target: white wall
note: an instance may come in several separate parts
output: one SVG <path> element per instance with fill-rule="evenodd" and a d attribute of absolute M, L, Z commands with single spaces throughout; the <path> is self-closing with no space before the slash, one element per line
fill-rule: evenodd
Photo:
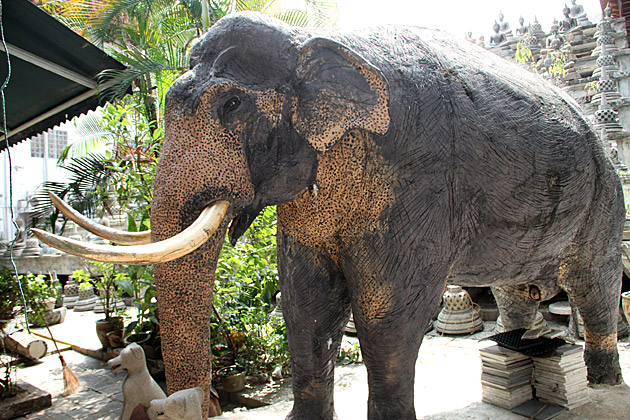
<path fill-rule="evenodd" d="M 9 152 L 11 157 L 12 181 L 13 198 L 12 203 L 14 214 L 14 219 L 18 217 L 19 213 L 25 212 L 28 201 L 39 185 L 45 181 L 63 181 L 67 179 L 69 172 L 57 166 L 57 159 L 51 158 L 31 157 L 31 143 L 30 139 L 11 147 L 9 151 L 4 151 L 0 153 L 0 171 L 2 182 L 0 189 L 0 240 L 12 240 L 15 234 L 15 229 L 11 221 L 9 208 L 10 202 Z M 72 123 L 60 124 L 57 129 L 69 131 L 68 144 L 77 139 Z"/>

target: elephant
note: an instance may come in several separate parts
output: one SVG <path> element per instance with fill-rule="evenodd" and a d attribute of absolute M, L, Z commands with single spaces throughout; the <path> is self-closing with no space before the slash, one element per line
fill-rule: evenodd
<path fill-rule="evenodd" d="M 78 255 L 110 261 L 154 263 L 168 392 L 198 386 L 205 388 L 205 409 L 212 415 L 220 410 L 210 394 L 211 369 L 209 324 L 216 262 L 226 234 L 233 245 L 265 206 L 277 205 L 279 280 L 292 364 L 294 403 L 288 419 L 334 419 L 333 381 L 334 363 L 345 325 L 352 311 L 368 376 L 368 419 L 414 419 L 414 368 L 425 327 L 436 310 L 447 283 L 504 288 L 551 282 L 566 291 L 584 318 L 586 335 L 584 356 L 590 384 L 620 384 L 622 380 L 617 350 L 616 325 L 621 286 L 621 242 L 625 212 L 621 184 L 604 146 L 576 103 L 565 93 L 531 73 L 471 43 L 440 32 L 408 26 L 323 33 L 289 26 L 259 13 L 242 12 L 220 19 L 192 48 L 189 70 L 168 91 L 165 108 L 165 138 L 156 173 L 151 218 L 151 244 L 123 247 L 98 247 L 37 235 Z"/>

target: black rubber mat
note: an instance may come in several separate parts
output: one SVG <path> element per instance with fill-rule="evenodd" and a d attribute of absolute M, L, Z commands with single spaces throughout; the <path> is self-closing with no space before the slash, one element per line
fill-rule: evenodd
<path fill-rule="evenodd" d="M 508 349 L 520 352 L 529 356 L 542 356 L 553 351 L 567 342 L 560 338 L 551 338 L 542 337 L 534 339 L 530 339 L 522 340 L 521 338 L 527 329 L 517 329 L 507 332 L 501 333 L 488 337 L 487 339 L 494 341 L 499 345 Z"/>

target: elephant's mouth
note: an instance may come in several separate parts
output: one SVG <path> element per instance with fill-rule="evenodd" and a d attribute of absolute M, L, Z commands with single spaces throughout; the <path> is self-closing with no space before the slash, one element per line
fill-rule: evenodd
<path fill-rule="evenodd" d="M 262 208 L 263 207 L 253 206 L 244 209 L 240 212 L 233 218 L 231 223 L 228 229 L 228 237 L 232 246 L 234 246 L 238 240 L 244 233 L 249 227 L 259 213 Z"/>
<path fill-rule="evenodd" d="M 35 236 L 43 242 L 55 248 L 70 254 L 97 261 L 117 263 L 138 264 L 146 264 L 166 262 L 179 258 L 197 249 L 210 238 L 221 224 L 229 205 L 227 201 L 222 200 L 213 203 L 204 209 L 196 220 L 187 228 L 178 234 L 163 241 L 155 242 L 150 242 L 150 232 L 135 233 L 120 231 L 99 225 L 75 211 L 52 193 L 51 198 L 54 205 L 67 217 L 88 231 L 112 242 L 131 246 L 94 245 L 62 237 L 37 229 L 31 229 Z M 237 223 L 235 229 L 239 231 L 238 227 L 241 223 Z"/>

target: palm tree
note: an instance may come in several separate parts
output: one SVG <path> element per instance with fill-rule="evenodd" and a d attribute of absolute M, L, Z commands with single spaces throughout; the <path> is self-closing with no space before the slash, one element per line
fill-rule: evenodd
<path fill-rule="evenodd" d="M 248 10 L 261 12 L 280 19 L 289 24 L 299 26 L 334 27 L 337 17 L 337 0 L 304 0 L 301 9 L 283 9 L 281 0 L 59 0 L 46 2 L 42 7 L 66 25 L 98 46 L 127 67 L 123 70 L 107 70 L 100 75 L 100 82 L 109 82 L 107 94 L 125 102 L 125 107 L 141 114 L 134 120 L 141 122 L 148 134 L 134 137 L 146 139 L 146 144 L 133 146 L 135 150 L 148 150 L 151 155 L 143 155 L 149 163 L 143 166 L 141 159 L 130 159 L 131 165 L 117 158 L 115 150 L 113 159 L 103 158 L 105 173 L 115 166 L 121 171 L 116 178 L 137 178 L 144 191 L 149 190 L 145 184 L 152 181 L 147 170 L 153 167 L 159 155 L 162 136 L 164 100 L 166 92 L 175 79 L 189 68 L 188 55 L 191 45 L 213 24 L 221 18 L 231 13 Z M 99 145 L 110 143 L 120 144 L 112 134 L 111 126 L 97 114 L 91 114 L 76 124 L 82 139 L 65 150 L 64 157 L 88 156 Z M 43 185 L 39 192 L 38 220 L 45 220 L 44 215 L 53 215 L 47 219 L 55 221 L 57 215 L 46 195 L 47 191 L 62 192 L 69 187 L 60 185 Z M 71 197 L 73 208 L 80 210 L 90 208 L 91 204 L 80 204 L 82 193 Z M 151 199 L 150 194 L 144 200 L 139 212 L 145 219 Z M 121 114 L 119 124 L 124 125 L 127 117 Z M 119 201 L 126 201 L 119 193 Z M 80 167 L 85 162 L 77 162 Z M 91 167 L 98 171 L 98 166 Z"/>
<path fill-rule="evenodd" d="M 164 96 L 168 88 L 176 78 L 188 69 L 188 53 L 192 44 L 207 28 L 226 15 L 235 12 L 249 10 L 265 13 L 297 26 L 331 27 L 335 24 L 337 17 L 337 0 L 304 0 L 302 9 L 282 9 L 280 0 L 168 0 L 72 0 L 45 3 L 44 7 L 65 24 L 97 45 L 101 46 L 113 57 L 128 67 L 124 70 L 106 71 L 100 76 L 102 81 L 116 81 L 106 92 L 119 99 L 131 92 L 140 104 L 147 119 L 161 123 Z"/>

